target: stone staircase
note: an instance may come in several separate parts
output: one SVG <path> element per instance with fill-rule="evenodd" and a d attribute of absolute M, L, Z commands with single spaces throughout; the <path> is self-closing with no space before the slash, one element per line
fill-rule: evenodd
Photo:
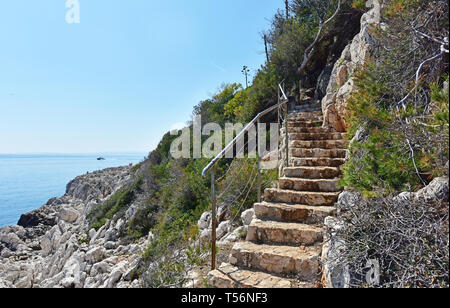
<path fill-rule="evenodd" d="M 217 288 L 303 288 L 320 287 L 321 269 L 320 260 L 324 233 L 323 224 L 325 217 L 335 215 L 335 203 L 340 192 L 338 182 L 341 172 L 340 168 L 345 162 L 345 150 L 349 142 L 344 139 L 345 135 L 323 127 L 322 112 L 309 105 L 303 108 L 296 107 L 296 113 L 289 114 L 288 127 L 290 150 L 290 168 L 284 168 L 284 176 L 279 178 L 277 188 L 265 189 L 265 201 L 254 206 L 256 216 L 248 228 L 247 240 L 234 245 L 228 263 L 224 263 L 216 270 L 209 273 L 208 280 L 210 285 Z"/>

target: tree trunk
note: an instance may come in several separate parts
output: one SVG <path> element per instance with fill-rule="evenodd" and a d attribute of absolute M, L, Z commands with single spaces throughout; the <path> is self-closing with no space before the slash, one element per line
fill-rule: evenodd
<path fill-rule="evenodd" d="M 286 23 L 289 19 L 289 0 L 285 0 L 286 17 Z"/>
<path fill-rule="evenodd" d="M 269 54 L 268 49 L 267 35 L 265 34 L 264 33 L 264 38 L 265 50 L 267 62 L 268 65 L 270 62 Z"/>

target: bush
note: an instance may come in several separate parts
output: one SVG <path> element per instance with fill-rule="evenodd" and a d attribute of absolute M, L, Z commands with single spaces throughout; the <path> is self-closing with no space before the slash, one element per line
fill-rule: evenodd
<path fill-rule="evenodd" d="M 413 1 L 393 0 L 385 9 L 384 21 L 387 26 L 384 31 L 374 30 L 382 50 L 376 61 L 372 61 L 358 72 L 355 77 L 356 90 L 348 101 L 349 114 L 348 119 L 350 136 L 359 135 L 351 145 L 349 159 L 344 170 L 342 185 L 361 190 L 367 195 L 388 194 L 403 190 L 416 190 L 430 182 L 433 177 L 448 173 L 444 165 L 448 162 L 448 87 L 443 89 L 443 84 L 447 82 L 449 76 L 441 74 L 448 72 L 448 56 L 435 57 L 433 61 L 428 61 L 440 51 L 441 45 L 414 31 L 418 26 L 431 37 L 448 34 L 448 3 L 441 1 L 431 1 L 417 0 Z M 417 16 L 426 19 L 418 22 Z M 416 84 L 416 73 L 420 77 Z M 423 46 L 418 49 L 411 46 Z"/>
<path fill-rule="evenodd" d="M 143 208 L 139 209 L 135 215 L 128 223 L 127 236 L 134 240 L 148 235 L 150 230 L 157 224 L 156 218 L 156 214 L 158 210 L 158 206 L 148 205 Z"/>
<path fill-rule="evenodd" d="M 338 237 L 345 241 L 345 249 L 340 254 L 336 261 L 336 268 L 348 268 L 351 275 L 351 287 L 376 287 L 367 285 L 366 276 L 368 271 L 366 267 L 368 260 L 375 260 L 380 264 L 380 288 L 449 288 L 449 228 L 448 224 L 449 214 L 448 202 L 431 204 L 416 201 L 387 198 L 373 198 L 360 200 L 355 206 L 340 214 L 339 218 L 345 222 L 346 227 L 336 231 Z"/>
<path fill-rule="evenodd" d="M 88 215 L 90 222 L 90 228 L 100 229 L 106 222 L 114 217 L 117 213 L 121 212 L 123 213 L 126 209 L 134 200 L 136 193 L 141 191 L 140 187 L 143 182 L 142 178 L 138 178 L 132 186 L 127 186 L 122 188 L 114 194 L 105 202 L 101 204 L 94 207 Z"/>

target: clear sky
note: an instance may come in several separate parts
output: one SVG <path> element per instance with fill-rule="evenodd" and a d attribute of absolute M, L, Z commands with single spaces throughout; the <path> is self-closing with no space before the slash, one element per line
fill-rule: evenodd
<path fill-rule="evenodd" d="M 153 150 L 164 133 L 172 128 L 175 123 L 185 122 L 190 119 L 193 105 L 213 94 L 223 82 L 245 82 L 240 70 L 244 64 L 254 71 L 264 62 L 264 46 L 259 32 L 268 28 L 269 20 L 284 1 L 276 0 L 80 0 L 80 24 L 66 23 L 66 0 L 15 0 L 0 2 L 0 153 L 85 153 L 108 152 L 145 152 Z"/>

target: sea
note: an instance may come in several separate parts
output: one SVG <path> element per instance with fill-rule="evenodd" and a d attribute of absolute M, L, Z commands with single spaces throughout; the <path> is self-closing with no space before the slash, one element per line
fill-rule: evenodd
<path fill-rule="evenodd" d="M 57 197 L 64 195 L 67 183 L 76 177 L 87 173 L 107 168 L 139 163 L 144 160 L 148 153 L 99 153 L 97 154 L 40 154 L 12 155 L 0 154 L 0 227 L 17 224 L 21 214 L 37 209 L 46 203 L 50 198 Z M 96 160 L 101 157 L 106 160 Z"/>

